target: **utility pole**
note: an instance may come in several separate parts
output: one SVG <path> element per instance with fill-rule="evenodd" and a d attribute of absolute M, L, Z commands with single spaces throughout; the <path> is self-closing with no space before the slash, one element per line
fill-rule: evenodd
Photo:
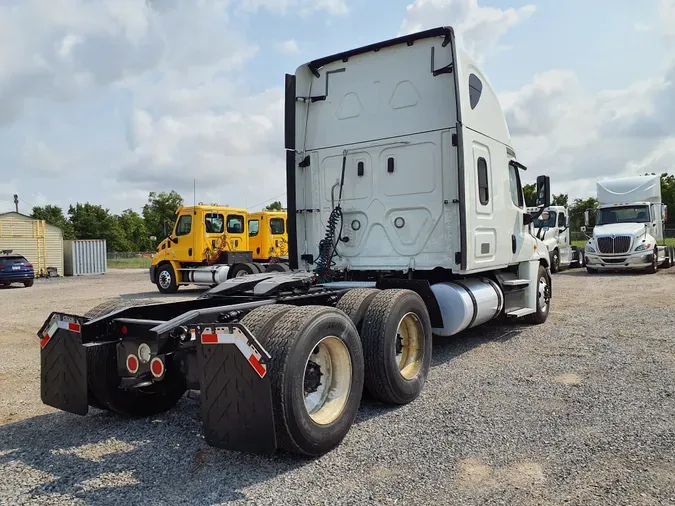
<path fill-rule="evenodd" d="M 19 209 L 18 205 L 19 203 L 19 199 L 17 194 L 15 194 L 13 195 L 15 207 L 16 213 L 19 213 Z"/>

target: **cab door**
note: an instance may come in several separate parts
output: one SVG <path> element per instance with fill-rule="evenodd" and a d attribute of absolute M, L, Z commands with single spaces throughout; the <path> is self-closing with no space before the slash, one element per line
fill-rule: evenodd
<path fill-rule="evenodd" d="M 189 211 L 181 214 L 176 222 L 172 239 L 169 245 L 169 255 L 170 259 L 179 262 L 189 262 L 194 260 L 194 222 L 192 212 Z"/>
<path fill-rule="evenodd" d="M 569 238 L 569 229 L 567 221 L 567 213 L 560 211 L 557 216 L 557 227 L 558 243 L 561 263 L 566 265 L 571 263 L 571 246 Z"/>
<path fill-rule="evenodd" d="M 231 251 L 248 251 L 248 245 L 247 224 L 244 214 L 234 213 L 227 214 L 226 225 L 226 229 L 228 248 Z"/>
<path fill-rule="evenodd" d="M 248 222 L 248 234 L 249 248 L 252 252 L 253 260 L 262 260 L 266 258 L 262 251 L 262 235 L 260 229 L 261 227 L 260 216 L 256 214 L 257 215 L 250 215 Z"/>
<path fill-rule="evenodd" d="M 270 257 L 275 257 L 277 258 L 289 255 L 288 254 L 286 226 L 286 221 L 283 216 L 276 216 L 270 217 L 269 223 L 270 241 L 270 249 L 269 251 Z"/>

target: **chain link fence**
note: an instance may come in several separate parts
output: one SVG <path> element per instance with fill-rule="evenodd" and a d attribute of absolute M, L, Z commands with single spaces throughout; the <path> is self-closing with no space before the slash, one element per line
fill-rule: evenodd
<path fill-rule="evenodd" d="M 108 269 L 118 269 L 149 268 L 151 264 L 154 252 L 109 252 L 107 255 Z"/>

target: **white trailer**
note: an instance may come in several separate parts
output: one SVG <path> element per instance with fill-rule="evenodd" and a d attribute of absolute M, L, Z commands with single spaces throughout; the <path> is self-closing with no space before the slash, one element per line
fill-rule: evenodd
<path fill-rule="evenodd" d="M 664 226 L 667 219 L 667 206 L 662 203 L 660 180 L 658 175 L 640 176 L 605 180 L 597 182 L 597 199 L 599 203 L 592 237 L 587 242 L 585 250 L 588 273 L 594 273 L 604 270 L 644 270 L 649 273 L 655 273 L 659 267 L 667 268 L 672 265 L 675 251 L 664 243 Z M 585 222 L 588 227 L 590 220 L 589 211 L 585 212 Z"/>
<path fill-rule="evenodd" d="M 552 273 L 556 273 L 563 269 L 570 268 L 581 267 L 585 266 L 585 260 L 584 251 L 571 244 L 571 237 L 569 223 L 569 216 L 567 207 L 563 206 L 549 206 L 533 223 L 536 237 L 543 241 L 546 245 L 548 249 L 550 258 L 550 268 Z"/>
<path fill-rule="evenodd" d="M 540 324 L 548 318 L 552 291 L 547 247 L 530 232 L 534 215 L 526 211 L 520 176 L 525 167 L 518 162 L 496 94 L 474 62 L 456 48 L 453 29 L 444 27 L 382 42 L 312 61 L 286 76 L 285 131 L 289 253 L 290 273 L 259 273 L 225 281 L 198 299 L 122 309 L 102 308 L 85 317 L 54 313 L 41 329 L 44 403 L 84 415 L 91 404 L 125 414 L 147 416 L 170 408 L 188 388 L 200 389 L 204 435 L 209 445 L 268 454 L 278 448 L 306 455 L 320 455 L 340 444 L 355 419 L 364 388 L 382 402 L 396 406 L 413 402 L 423 389 L 431 365 L 432 335 L 450 336 L 502 316 Z M 538 213 L 551 202 L 549 178 L 538 177 Z M 74 379 L 64 373 L 65 368 L 84 374 Z M 87 369 L 106 372 L 87 376 Z"/>

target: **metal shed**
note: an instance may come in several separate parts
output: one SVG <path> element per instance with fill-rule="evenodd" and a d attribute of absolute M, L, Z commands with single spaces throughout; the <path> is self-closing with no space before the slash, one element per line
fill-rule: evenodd
<path fill-rule="evenodd" d="M 13 252 L 25 256 L 33 265 L 37 276 L 46 276 L 50 270 L 55 270 L 57 275 L 64 276 L 63 235 L 61 228 L 48 224 L 43 220 L 36 220 L 17 212 L 0 213 L 0 249 L 13 250 Z"/>
<path fill-rule="evenodd" d="M 106 240 L 68 240 L 64 242 L 64 263 L 66 276 L 97 275 L 104 274 L 107 270 L 107 261 Z"/>

